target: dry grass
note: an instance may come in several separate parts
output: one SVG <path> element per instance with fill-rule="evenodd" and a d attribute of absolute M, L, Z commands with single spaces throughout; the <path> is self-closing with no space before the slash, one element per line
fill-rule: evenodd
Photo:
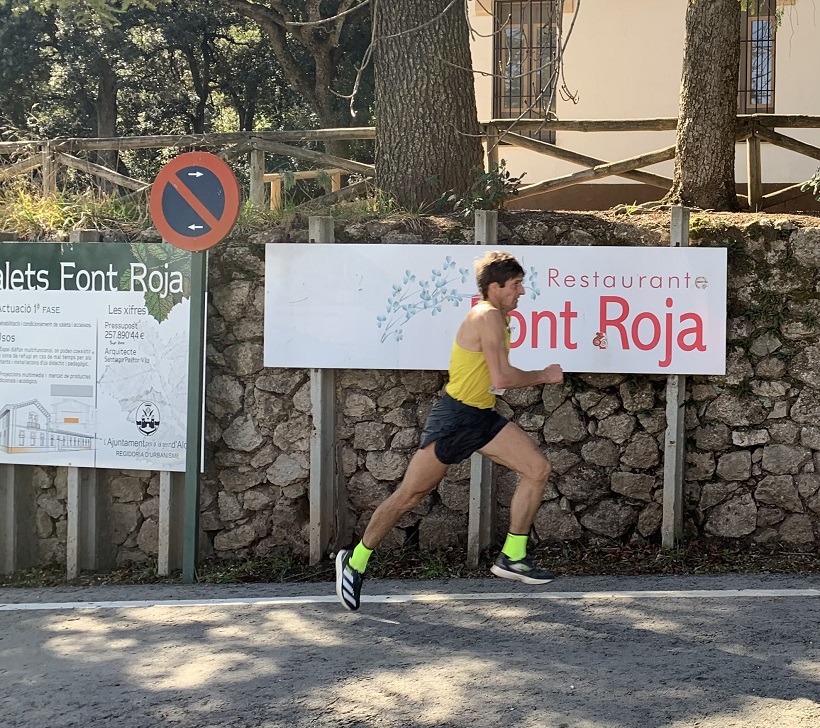
<path fill-rule="evenodd" d="M 139 198 L 121 198 L 117 197 L 98 199 L 90 192 L 76 193 L 62 192 L 53 197 L 43 197 L 40 191 L 28 181 L 18 181 L 13 184 L 0 187 L 0 230 L 15 231 L 22 240 L 65 240 L 70 230 L 85 229 L 109 231 L 120 237 L 130 238 L 150 224 L 145 201 Z"/>

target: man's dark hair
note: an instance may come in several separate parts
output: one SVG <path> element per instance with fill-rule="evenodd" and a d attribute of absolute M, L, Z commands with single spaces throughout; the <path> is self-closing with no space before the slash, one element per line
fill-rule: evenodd
<path fill-rule="evenodd" d="M 497 251 L 490 251 L 475 262 L 476 281 L 482 298 L 486 299 L 488 292 L 489 285 L 494 282 L 503 287 L 508 281 L 524 274 L 524 270 L 515 257 L 508 253 Z"/>

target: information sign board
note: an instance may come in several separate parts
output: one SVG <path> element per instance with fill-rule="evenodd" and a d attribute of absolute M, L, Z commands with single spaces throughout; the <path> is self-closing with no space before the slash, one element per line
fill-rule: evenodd
<path fill-rule="evenodd" d="M 166 244 L 88 243 L 77 244 L 0 242 L 0 463 L 153 470 L 185 471 L 190 267 L 191 254 Z"/>
<path fill-rule="evenodd" d="M 515 255 L 524 268 L 524 293 L 510 319 L 512 364 L 524 369 L 538 369 L 557 362 L 568 372 L 688 374 L 723 374 L 725 370 L 726 292 L 726 248 L 663 248 L 536 246 L 496 246 Z M 453 340 L 469 306 L 478 301 L 473 262 L 491 247 L 465 245 L 269 244 L 266 249 L 266 281 L 264 365 L 271 367 L 447 370 Z"/>

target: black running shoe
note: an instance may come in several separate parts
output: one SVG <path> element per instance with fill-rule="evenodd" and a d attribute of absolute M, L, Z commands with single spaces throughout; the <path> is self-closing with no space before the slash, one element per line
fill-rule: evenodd
<path fill-rule="evenodd" d="M 505 554 L 501 553 L 496 561 L 490 570 L 495 575 L 502 578 L 519 581 L 528 584 L 546 584 L 554 579 L 555 575 L 547 570 L 536 567 L 533 563 L 531 557 L 528 556 L 523 559 L 515 561 L 510 560 Z"/>
<path fill-rule="evenodd" d="M 364 575 L 349 565 L 349 561 L 353 553 L 351 549 L 341 549 L 338 553 L 335 560 L 336 572 L 336 592 L 339 599 L 346 609 L 354 611 L 360 607 L 360 596 Z"/>

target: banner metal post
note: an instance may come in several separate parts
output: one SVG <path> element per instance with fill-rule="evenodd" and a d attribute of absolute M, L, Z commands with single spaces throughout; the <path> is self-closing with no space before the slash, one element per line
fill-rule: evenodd
<path fill-rule="evenodd" d="M 184 504 L 183 584 L 195 583 L 199 543 L 200 477 L 202 462 L 202 452 L 201 448 L 203 395 L 207 272 L 207 251 L 193 251 L 191 256 L 190 334 L 189 341 L 187 427 Z"/>

